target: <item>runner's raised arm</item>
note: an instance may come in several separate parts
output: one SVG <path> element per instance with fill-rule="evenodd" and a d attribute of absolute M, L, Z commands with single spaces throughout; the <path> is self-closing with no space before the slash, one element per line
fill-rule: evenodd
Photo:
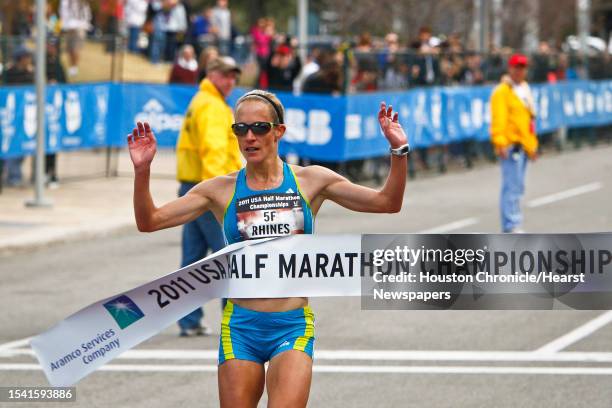
<path fill-rule="evenodd" d="M 398 121 L 398 113 L 393 113 L 392 107 L 382 102 L 379 110 L 378 117 L 381 128 L 390 145 L 391 149 L 395 149 L 396 153 L 391 155 L 391 162 L 390 171 L 386 181 L 382 188 L 378 190 L 353 183 L 343 176 L 331 170 L 321 166 L 312 166 L 303 169 L 304 176 L 309 182 L 313 208 L 317 211 L 322 203 L 328 199 L 348 209 L 361 212 L 382 213 L 395 213 L 400 211 L 402 204 L 406 181 L 408 144 L 406 135 Z"/>
<path fill-rule="evenodd" d="M 155 206 L 150 191 L 150 167 L 156 152 L 157 142 L 149 124 L 138 122 L 136 127 L 128 137 L 128 146 L 135 173 L 134 188 L 134 211 L 138 230 L 144 232 L 150 232 L 183 224 L 197 217 L 208 209 L 210 202 L 207 193 L 210 188 L 206 186 L 198 186 L 195 191 L 168 203 L 159 208 Z"/>

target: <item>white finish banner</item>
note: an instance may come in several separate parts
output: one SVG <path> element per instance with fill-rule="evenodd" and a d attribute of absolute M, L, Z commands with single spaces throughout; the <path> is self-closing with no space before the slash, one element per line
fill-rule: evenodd
<path fill-rule="evenodd" d="M 125 351 L 154 335 L 213 298 L 262 298 L 340 296 L 361 296 L 361 308 L 368 310 L 551 310 L 555 309 L 612 310 L 612 233 L 590 234 L 403 234 L 297 235 L 234 244 L 198 262 L 142 286 L 96 303 L 69 317 L 47 332 L 34 338 L 31 344 L 51 384 L 55 386 L 69 386 Z"/>
<path fill-rule="evenodd" d="M 287 237 L 244 242 L 231 245 L 191 265 L 124 293 L 97 302 L 72 315 L 48 331 L 32 339 L 31 345 L 51 385 L 56 386 L 70 386 L 127 350 L 150 338 L 192 311 L 214 298 L 259 298 L 337 296 L 359 296 L 361 292 L 360 265 L 361 235 L 294 235 Z"/>

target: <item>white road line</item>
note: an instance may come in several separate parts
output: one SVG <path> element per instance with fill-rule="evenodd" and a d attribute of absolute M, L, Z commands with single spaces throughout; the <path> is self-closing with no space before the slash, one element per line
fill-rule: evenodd
<path fill-rule="evenodd" d="M 313 372 L 330 373 L 396 373 L 419 374 L 494 374 L 558 375 L 612 375 L 612 368 L 582 367 L 502 367 L 480 366 L 352 366 L 313 366 Z"/>
<path fill-rule="evenodd" d="M 490 374 L 494 375 L 505 374 L 544 375 L 612 375 L 612 368 L 602 367 L 503 367 L 481 366 L 368 366 L 346 365 L 341 366 L 331 365 L 313 365 L 313 371 L 320 373 L 385 373 L 398 374 L 402 373 L 411 374 Z M 129 365 L 109 364 L 98 369 L 98 371 L 151 372 L 217 372 L 217 365 Z M 0 371 L 30 371 L 41 370 L 37 364 L 0 364 Z"/>
<path fill-rule="evenodd" d="M 531 352 L 501 351 L 433 351 L 420 350 L 416 351 L 392 350 L 377 351 L 371 350 L 336 350 L 332 351 L 316 350 L 316 360 L 360 360 L 403 361 L 479 361 L 534 362 L 612 362 L 612 353 L 602 352 L 566 352 L 551 354 L 544 354 Z"/>
<path fill-rule="evenodd" d="M 472 218 L 468 218 L 457 220 L 457 221 L 435 227 L 425 230 L 419 231 L 418 234 L 437 234 L 450 232 L 456 230 L 470 226 L 478 223 L 478 218 L 470 217 Z"/>
<path fill-rule="evenodd" d="M 604 313 L 562 336 L 544 345 L 535 351 L 535 353 L 555 353 L 584 338 L 588 336 L 597 330 L 612 322 L 612 311 L 608 311 Z"/>
<path fill-rule="evenodd" d="M 562 200 L 576 196 L 599 190 L 603 186 L 601 182 L 594 182 L 588 184 L 556 193 L 537 198 L 528 202 L 526 207 L 533 208 L 553 203 L 554 202 Z"/>
<path fill-rule="evenodd" d="M 28 345 L 32 337 L 28 337 L 26 338 L 2 344 L 0 344 L 0 351 L 9 350 L 7 349 L 12 349 Z"/>
<path fill-rule="evenodd" d="M 579 362 L 612 363 L 612 352 L 564 352 L 552 353 L 528 351 L 476 351 L 398 350 L 316 350 L 316 360 L 379 361 L 475 361 L 490 362 L 494 361 L 517 362 Z M 129 360 L 216 360 L 218 356 L 218 350 L 128 350 L 116 359 Z M 34 356 L 32 349 L 14 349 L 0 352 L 0 358 L 8 358 L 22 356 Z"/>

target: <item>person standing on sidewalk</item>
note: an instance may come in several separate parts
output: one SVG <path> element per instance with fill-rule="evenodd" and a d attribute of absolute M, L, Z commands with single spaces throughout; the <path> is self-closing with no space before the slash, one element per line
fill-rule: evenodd
<path fill-rule="evenodd" d="M 501 82 L 493 91 L 491 98 L 491 125 L 490 129 L 491 139 L 495 152 L 501 163 L 502 182 L 500 202 L 501 224 L 503 233 L 512 232 L 521 232 L 522 215 L 520 207 L 520 201 L 524 192 L 526 166 L 528 158 L 534 161 L 537 157 L 538 141 L 535 131 L 535 108 L 532 94 L 529 86 L 526 81 L 528 61 L 527 56 L 520 54 L 514 54 L 508 60 L 508 75 L 503 76 Z"/>
<path fill-rule="evenodd" d="M 78 75 L 78 68 L 80 60 L 80 53 L 86 36 L 86 32 L 90 29 L 92 16 L 89 2 L 85 0 L 61 0 L 59 11 L 61 22 L 61 26 L 66 39 L 66 44 L 69 55 L 69 62 L 68 75 L 71 77 Z"/>
<path fill-rule="evenodd" d="M 60 46 L 59 39 L 55 37 L 50 37 L 47 42 L 46 65 L 47 84 L 63 84 L 67 83 L 65 70 L 60 58 Z M 54 189 L 58 187 L 57 164 L 57 153 L 47 151 L 45 157 L 45 177 L 47 188 Z M 51 140 L 52 136 L 50 135 L 49 144 L 51 148 Z M 59 114 L 59 109 L 57 109 L 55 114 Z M 54 142 L 58 142 L 56 137 Z"/>
<path fill-rule="evenodd" d="M 32 54 L 28 48 L 21 46 L 14 51 L 13 56 L 13 63 L 9 65 L 5 73 L 5 84 L 10 86 L 15 85 L 30 85 L 34 83 L 34 74 Z M 10 187 L 22 187 L 24 184 L 22 169 L 24 155 L 10 158 L 3 160 L 7 169 L 7 185 Z M 4 172 L 0 171 L 0 177 Z"/>
<path fill-rule="evenodd" d="M 233 119 L 232 111 L 225 101 L 235 86 L 237 77 L 242 72 L 232 57 L 220 57 L 210 61 L 207 66 L 207 76 L 200 84 L 199 90 L 191 101 L 187 111 L 177 143 L 177 177 L 180 183 L 179 197 L 183 196 L 199 182 L 239 170 L 242 166 L 238 143 L 231 130 Z M 204 257 L 209 250 L 216 252 L 225 246 L 222 229 L 212 213 L 208 211 L 196 219 L 184 225 L 182 236 L 182 255 L 181 268 Z M 191 334 L 202 335 L 207 334 L 207 328 L 200 323 L 204 315 L 201 307 L 178 321 L 181 337 Z"/>
<path fill-rule="evenodd" d="M 125 0 L 125 17 L 128 28 L 128 51 L 134 53 L 140 52 L 139 43 L 139 35 L 145 23 L 149 2 L 146 0 Z"/>
<path fill-rule="evenodd" d="M 231 41 L 232 43 L 232 31 L 231 12 L 229 9 L 229 0 L 217 0 L 216 5 L 212 10 L 211 20 L 217 39 L 217 47 L 222 55 L 230 55 L 232 50 Z"/>

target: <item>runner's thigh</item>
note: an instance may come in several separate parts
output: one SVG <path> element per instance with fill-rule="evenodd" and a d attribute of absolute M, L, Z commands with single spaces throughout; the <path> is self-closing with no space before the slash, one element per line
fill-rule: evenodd
<path fill-rule="evenodd" d="M 237 408 L 245 408 L 256 407 L 262 395 L 265 381 L 265 371 L 263 365 L 255 362 L 244 360 L 233 359 L 226 361 L 218 367 L 218 380 L 220 403 L 220 407 Z"/>
<path fill-rule="evenodd" d="M 291 407 L 306 407 L 310 390 L 312 375 L 312 360 L 310 356 L 303 351 L 295 350 L 288 350 L 277 355 L 271 360 L 268 367 L 266 383 L 268 394 L 268 408 Z"/>

